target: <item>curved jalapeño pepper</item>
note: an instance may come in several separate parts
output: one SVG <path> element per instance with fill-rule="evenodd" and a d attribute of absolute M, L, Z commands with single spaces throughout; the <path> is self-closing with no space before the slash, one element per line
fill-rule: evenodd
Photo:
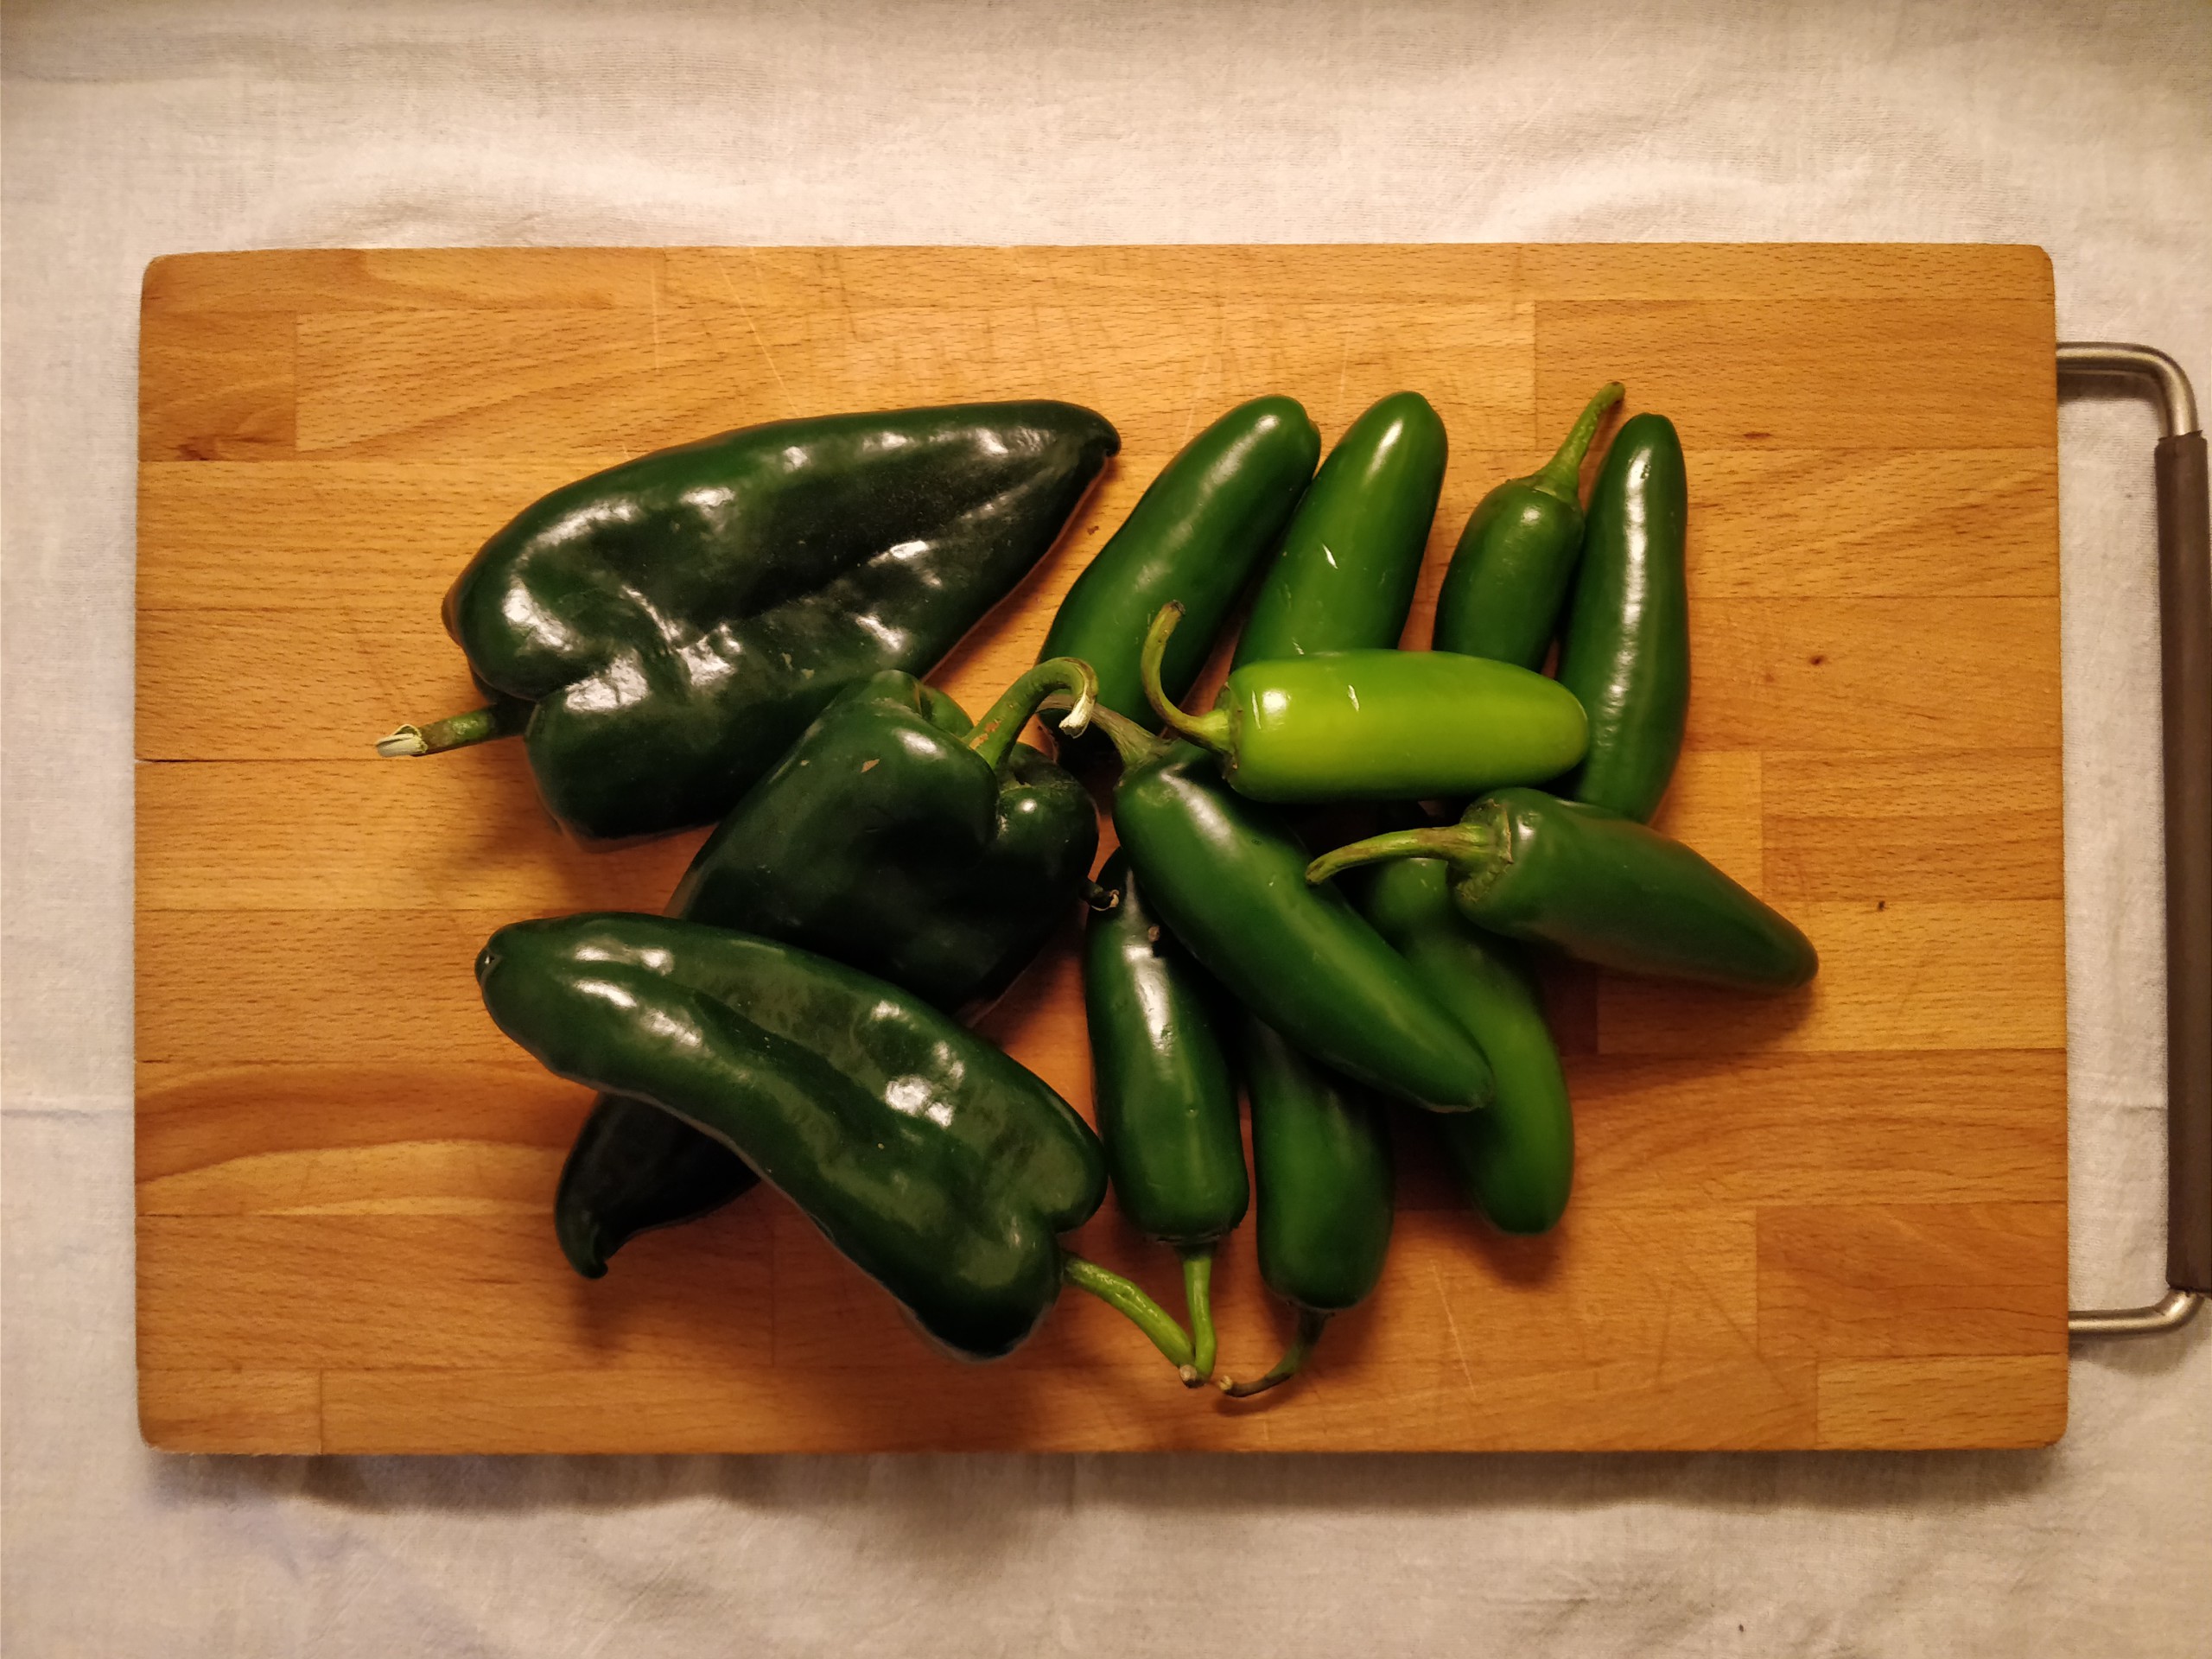
<path fill-rule="evenodd" d="M 1090 663 L 1099 677 L 1101 703 L 1125 717 L 1149 725 L 1152 721 L 1139 673 L 1139 645 L 1146 622 L 1163 603 L 1175 600 L 1191 613 L 1192 624 L 1163 667 L 1162 675 L 1179 696 L 1189 690 L 1251 572 L 1275 543 L 1312 478 L 1319 451 L 1319 435 L 1301 404 L 1276 395 L 1254 399 L 1228 412 L 1192 439 L 1157 476 L 1113 537 L 1077 577 L 1052 620 L 1039 656 L 1076 658 Z"/>
<path fill-rule="evenodd" d="M 1410 964 L 1435 999 L 1456 1016 L 1481 1046 L 1496 1077 L 1496 1096 L 1488 1111 L 1437 1117 L 1436 1126 L 1466 1200 L 1503 1231 L 1540 1234 L 1557 1224 L 1570 1195 L 1573 1164 L 1573 1126 L 1566 1079 L 1532 979 L 1512 943 L 1466 925 L 1454 909 L 1442 860 L 1408 859 L 1382 863 L 1372 872 L 1361 899 L 1361 910 Z"/>

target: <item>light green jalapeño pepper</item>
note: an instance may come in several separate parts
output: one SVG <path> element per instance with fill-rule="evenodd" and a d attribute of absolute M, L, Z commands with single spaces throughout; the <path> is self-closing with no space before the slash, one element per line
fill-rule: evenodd
<path fill-rule="evenodd" d="M 1248 664 L 1231 672 L 1220 703 L 1204 715 L 1190 715 L 1171 702 L 1160 683 L 1158 665 L 1181 610 L 1171 603 L 1151 623 L 1141 664 L 1153 708 L 1173 734 L 1217 755 L 1224 779 L 1241 795 L 1275 803 L 1463 798 L 1512 783 L 1533 784 L 1556 777 L 1582 759 L 1588 724 L 1579 701 L 1556 682 L 1513 664 L 1452 653 L 1373 650 L 1328 652 Z"/>

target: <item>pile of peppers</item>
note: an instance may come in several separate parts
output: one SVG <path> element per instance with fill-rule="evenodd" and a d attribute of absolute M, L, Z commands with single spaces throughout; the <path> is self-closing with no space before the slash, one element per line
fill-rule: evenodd
<path fill-rule="evenodd" d="M 1429 1119 L 1469 1208 L 1505 1233 L 1541 1234 L 1560 1221 L 1573 1181 L 1572 1105 L 1536 974 L 1545 955 L 1764 993 L 1804 985 L 1818 961 L 1803 933 L 1690 849 L 1649 828 L 1681 749 L 1688 700 L 1686 469 L 1675 427 L 1648 411 L 1619 424 L 1584 505 L 1580 476 L 1622 387 L 1600 389 L 1546 465 L 1483 496 L 1451 555 L 1427 651 L 1400 648 L 1446 474 L 1444 424 L 1418 393 L 1383 397 L 1328 450 L 1294 399 L 1267 396 L 1230 410 L 1171 460 L 1066 594 L 1032 667 L 976 721 L 923 677 L 1053 546 L 1119 444 L 1093 410 L 1039 400 L 780 422 L 650 454 L 554 492 L 492 537 L 452 587 L 444 616 L 487 701 L 482 708 L 395 732 L 379 751 L 410 756 L 520 735 L 545 808 L 575 837 L 601 844 L 715 824 L 661 915 L 593 912 L 500 928 L 475 964 L 491 1017 L 552 1071 L 597 1090 L 555 1194 L 556 1237 L 577 1272 L 595 1279 L 632 1236 L 704 1217 L 765 1180 L 788 1198 L 937 1344 L 976 1360 L 1014 1351 L 1072 1285 L 1123 1313 L 1188 1385 L 1246 1398 L 1297 1376 L 1332 1317 L 1366 1301 L 1383 1275 L 1393 1225 L 1392 1118 L 1410 1109 Z M 971 1026 L 1080 910 L 1096 1127 Z M 1293 1311 L 1294 1336 L 1274 1364 L 1241 1382 L 1220 1369 L 1210 1292 L 1213 1253 L 1252 1211 L 1263 1280 Z M 1065 1243 L 1112 1192 L 1128 1222 L 1180 1260 L 1183 1317 Z M 1248 596 L 1249 615 L 1213 705 L 1185 706 L 1221 633 Z M 1057 732 L 1057 758 L 1020 740 L 1035 717 Z M 1096 790 L 1119 844 L 1100 867 Z"/>

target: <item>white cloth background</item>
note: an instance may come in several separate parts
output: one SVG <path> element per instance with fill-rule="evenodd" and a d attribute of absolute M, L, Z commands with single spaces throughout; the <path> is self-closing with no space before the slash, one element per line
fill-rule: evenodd
<path fill-rule="evenodd" d="M 2177 1338 L 2077 1352 L 2071 1433 L 2048 1453 L 1925 1457 L 233 1460 L 162 1458 L 140 1446 L 134 1421 L 130 1160 L 131 639 L 136 296 L 145 261 L 176 251 L 339 245 L 1628 239 L 1932 239 L 2041 243 L 2055 257 L 2061 337 L 2145 339 L 2173 351 L 2212 394 L 2212 7 L 2177 3 L 1535 3 L 1497 5 L 801 3 L 14 3 L 5 16 L 5 1643 L 15 1656 L 1224 1653 L 2202 1654 L 2212 1637 L 2212 1318 Z M 2141 1300 L 2160 1274 L 2163 1047 L 2149 411 L 2101 399 L 2062 412 L 2075 1299 Z"/>

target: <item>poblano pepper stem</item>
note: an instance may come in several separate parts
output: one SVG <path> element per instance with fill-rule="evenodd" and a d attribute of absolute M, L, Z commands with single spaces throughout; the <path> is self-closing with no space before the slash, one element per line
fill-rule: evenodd
<path fill-rule="evenodd" d="M 380 757 L 407 758 L 442 753 L 518 734 L 526 728 L 532 705 L 519 700 L 503 699 L 490 705 L 429 722 L 424 726 L 403 725 L 375 745 Z"/>
<path fill-rule="evenodd" d="M 1261 1378 L 1244 1383 L 1225 1376 L 1217 1379 L 1217 1386 L 1230 1398 L 1247 1398 L 1268 1391 L 1294 1376 L 1302 1368 L 1332 1316 L 1329 1313 L 1302 1307 L 1298 1310 L 1294 1338 L 1274 1367 Z"/>
<path fill-rule="evenodd" d="M 1192 1372 L 1185 1379 L 1192 1387 L 1211 1377 L 1217 1354 L 1217 1342 L 1210 1305 L 1210 1281 L 1214 1255 L 1211 1247 L 1190 1250 L 1183 1255 L 1185 1295 L 1192 1344 Z"/>
<path fill-rule="evenodd" d="M 1059 719 L 1057 728 L 1065 735 L 1078 736 L 1087 728 L 1096 704 L 1098 680 L 1090 664 L 1071 658 L 1055 658 L 1039 663 L 1019 677 L 976 721 L 967 740 L 969 748 L 996 771 L 1001 770 L 1022 730 L 1046 702 L 1064 696 L 1073 699 L 1070 711 Z"/>
<path fill-rule="evenodd" d="M 1192 1339 L 1179 1323 L 1135 1283 L 1093 1262 L 1069 1254 L 1063 1256 L 1063 1275 L 1065 1282 L 1100 1299 L 1130 1319 L 1181 1373 L 1186 1383 L 1196 1382 Z"/>

